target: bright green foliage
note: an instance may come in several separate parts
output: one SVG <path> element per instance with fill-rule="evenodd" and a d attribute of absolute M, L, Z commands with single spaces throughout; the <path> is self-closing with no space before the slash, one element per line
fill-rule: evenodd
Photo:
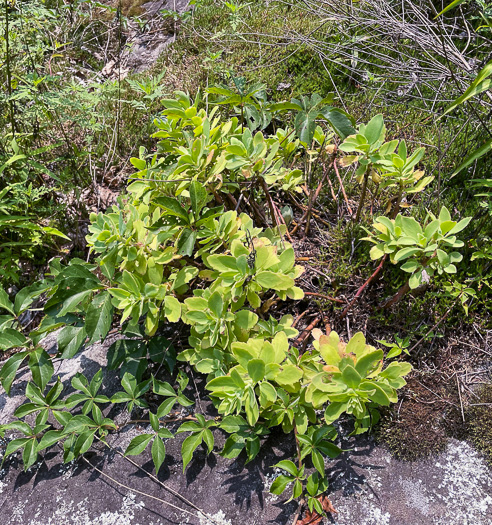
<path fill-rule="evenodd" d="M 424 172 L 415 168 L 424 155 L 424 148 L 418 148 L 409 156 L 405 139 L 399 143 L 395 140 L 384 142 L 386 133 L 382 115 L 378 114 L 367 125 L 361 124 L 357 133 L 346 138 L 339 148 L 342 152 L 353 153 L 340 159 L 340 165 L 349 166 L 354 163 L 358 163 L 355 174 L 358 182 L 362 184 L 362 193 L 357 216 L 359 217 L 364 200 L 369 176 L 381 189 L 394 187 L 398 190 L 393 216 L 398 212 L 404 192 L 408 194 L 420 192 L 433 180 L 433 176 L 423 177 Z"/>
<path fill-rule="evenodd" d="M 212 188 L 216 191 L 228 192 L 247 181 L 261 189 L 258 178 L 262 178 L 271 186 L 285 190 L 297 190 L 302 181 L 302 172 L 282 167 L 284 156 L 291 154 L 293 141 L 284 140 L 281 134 L 266 138 L 261 131 L 253 135 L 249 129 L 242 130 L 236 117 L 223 123 L 217 115 L 217 106 L 208 113 L 203 109 L 198 109 L 199 98 L 193 103 L 187 95 L 181 92 L 175 92 L 177 99 L 165 99 L 161 102 L 166 106 L 161 118 L 155 120 L 155 124 L 159 130 L 153 137 L 160 139 L 158 143 L 158 153 L 150 156 L 141 148 L 140 158 L 132 158 L 131 162 L 139 171 L 132 177 L 133 181 L 127 189 L 137 197 L 147 203 L 159 196 L 171 193 L 176 196 L 189 196 L 189 186 L 193 180 L 200 182 L 203 186 Z"/>
<path fill-rule="evenodd" d="M 134 377 L 129 373 L 125 373 L 121 381 L 121 384 L 124 390 L 116 393 L 112 396 L 111 401 L 113 403 L 128 403 L 128 410 L 131 414 L 134 405 L 144 408 L 148 407 L 147 401 L 143 398 L 144 394 L 148 391 L 151 381 L 150 379 L 138 383 L 135 377 Z"/>
<path fill-rule="evenodd" d="M 231 106 L 240 117 L 242 126 L 246 122 L 251 131 L 258 129 L 263 130 L 271 123 L 273 116 L 288 111 L 295 112 L 295 132 L 299 140 L 304 146 L 309 148 L 313 140 L 317 126 L 317 120 L 321 120 L 327 123 L 334 132 L 343 139 L 354 132 L 353 126 L 354 122 L 353 118 L 344 111 L 330 105 L 334 100 L 333 93 L 324 98 L 315 93 L 310 96 L 303 96 L 298 99 L 293 98 L 288 102 L 268 103 L 266 96 L 266 86 L 262 84 L 247 85 L 245 78 L 241 77 L 232 77 L 236 90 L 232 90 L 228 86 L 222 85 L 207 89 L 207 93 L 221 96 L 211 103 Z"/>
<path fill-rule="evenodd" d="M 269 125 L 272 119 L 272 114 L 265 108 L 266 96 L 265 85 L 259 83 L 251 85 L 248 85 L 245 78 L 232 76 L 232 80 L 234 85 L 234 90 L 224 84 L 212 87 L 205 90 L 208 94 L 220 96 L 211 103 L 221 105 L 228 105 L 234 109 L 236 113 L 240 118 L 241 126 L 247 125 L 251 131 L 258 129 L 263 130 Z"/>
<path fill-rule="evenodd" d="M 303 96 L 298 99 L 293 98 L 290 102 L 283 102 L 275 103 L 269 106 L 270 111 L 275 112 L 280 112 L 288 110 L 296 112 L 295 123 L 295 130 L 298 137 L 301 142 L 308 147 L 310 147 L 314 137 L 318 119 L 325 120 L 333 130 L 340 138 L 344 139 L 355 132 L 353 127 L 354 123 L 353 118 L 343 111 L 338 108 L 328 105 L 333 102 L 333 94 L 325 98 L 315 93 L 310 96 Z"/>
<path fill-rule="evenodd" d="M 56 237 L 70 241 L 70 238 L 57 229 L 51 226 L 46 226 L 48 217 L 56 212 L 56 206 L 49 201 L 54 189 L 39 184 L 39 181 L 34 180 L 33 173 L 43 173 L 50 177 L 54 175 L 37 161 L 35 153 L 23 153 L 15 139 L 5 146 L 7 150 L 5 154 L 0 154 L 0 282 L 12 282 L 19 283 L 19 268 L 20 262 L 32 261 L 43 253 L 43 247 L 55 250 Z"/>
<path fill-rule="evenodd" d="M 341 451 L 333 442 L 337 435 L 332 423 L 345 413 L 354 416 L 356 433 L 367 431 L 378 419 L 377 408 L 396 401 L 396 394 L 412 366 L 394 361 L 384 369 L 383 352 L 367 345 L 362 334 L 356 334 L 345 346 L 333 331 L 328 337 L 317 332 L 314 350 L 303 352 L 288 343 L 298 333 L 289 314 L 278 320 L 266 317 L 273 302 L 302 300 L 304 292 L 295 284 L 303 269 L 296 265 L 294 248 L 282 238 L 285 228 L 256 228 L 251 217 L 226 206 L 233 192 L 240 193 L 243 183 L 262 191 L 295 189 L 302 179 L 299 171 L 284 168 L 284 161 L 295 158 L 302 141 L 289 141 L 289 130 L 280 130 L 272 137 L 241 129 L 236 118 L 222 123 L 213 109 L 209 115 L 183 93 L 177 93 L 177 100 L 165 99 L 163 117 L 158 122 L 159 153 L 131 160 L 139 171 L 132 178 L 127 194 L 105 213 L 91 214 L 87 241 L 95 258 L 93 264 L 74 258 L 66 267 L 54 259 L 44 281 L 20 291 L 13 302 L 3 289 L 0 293 L 1 348 L 23 348 L 6 362 L 0 372 L 1 383 L 8 392 L 20 366 L 26 360 L 34 378 L 27 391 L 30 401 L 18 408 L 17 417 L 36 414 L 36 428 L 19 428 L 27 437 L 11 448 L 24 448 L 27 465 L 35 461 L 38 451 L 63 442 L 65 462 L 87 451 L 95 439 L 101 440 L 117 426 L 102 414 L 112 404 L 121 404 L 131 415 L 134 409 L 148 413 L 149 427 L 129 443 L 125 455 L 140 455 L 151 443 L 151 454 L 157 472 L 166 458 L 165 440 L 174 437 L 164 422 L 176 404 L 187 407 L 194 403 L 183 394 L 189 380 L 178 370 L 176 387 L 155 377 L 149 370 L 149 362 L 163 365 L 173 375 L 176 362 L 175 348 L 158 330 L 173 324 L 189 326 L 188 346 L 176 357 L 207 376 L 206 388 L 220 416 L 212 420 L 198 413 L 180 426 L 176 433 L 188 432 L 181 449 L 184 470 L 201 444 L 212 454 L 215 427 L 229 434 L 221 453 L 224 457 L 235 458 L 244 450 L 249 462 L 258 454 L 262 440 L 274 426 L 297 436 L 301 462 L 310 457 L 317 472 L 308 476 L 302 463 L 298 469 L 289 461 L 277 465 L 288 473 L 273 484 L 272 491 L 280 494 L 292 480 L 294 497 L 305 495 L 310 509 L 322 511 L 317 497 L 326 489 L 325 458 L 335 458 Z M 70 359 L 85 345 L 106 339 L 116 317 L 124 336 L 108 348 L 108 369 L 119 370 L 122 389 L 109 398 L 100 393 L 103 375 L 100 370 L 90 381 L 80 373 L 71 380 L 76 392 L 63 399 L 59 380 L 45 394 L 54 372 L 51 356 L 39 345 L 47 335 L 57 329 L 58 357 Z M 19 318 L 44 294 L 43 318 L 35 330 L 29 332 Z M 327 135 L 317 126 L 311 140 L 320 145 L 325 144 Z M 44 426 L 51 414 L 57 426 Z M 373 124 L 361 128 L 370 136 Z M 78 416 L 69 412 L 81 408 Z M 311 98 L 314 107 L 321 102 Z"/>
<path fill-rule="evenodd" d="M 297 468 L 293 462 L 289 460 L 282 460 L 274 466 L 287 472 L 289 474 L 278 476 L 271 485 L 270 490 L 273 494 L 281 494 L 286 488 L 288 484 L 293 483 L 292 494 L 287 502 L 302 495 L 303 490 L 303 486 L 302 482 L 306 479 L 304 472 L 304 466 Z"/>
<path fill-rule="evenodd" d="M 212 451 L 214 446 L 214 437 L 211 428 L 216 426 L 215 420 L 210 420 L 206 421 L 202 414 L 196 414 L 197 421 L 187 421 L 180 426 L 177 433 L 188 432 L 192 433 L 183 442 L 181 452 L 183 460 L 183 472 L 191 460 L 196 449 L 202 442 L 206 445 L 209 455 Z"/>
<path fill-rule="evenodd" d="M 444 284 L 443 288 L 447 295 L 452 298 L 460 301 L 460 303 L 466 315 L 468 315 L 469 304 L 466 304 L 472 300 L 472 299 L 477 297 L 477 292 L 472 288 L 466 284 L 461 283 L 457 281 L 451 281 L 445 284 Z"/>
<path fill-rule="evenodd" d="M 352 414 L 356 418 L 355 433 L 364 432 L 376 422 L 378 417 L 375 406 L 388 406 L 397 400 L 396 390 L 407 384 L 403 378 L 413 369 L 409 363 L 393 362 L 383 369 L 383 352 L 367 344 L 362 333 L 355 334 L 346 345 L 342 342 L 334 331 L 327 336 L 318 331 L 314 345 L 317 352 L 316 361 L 305 370 L 305 378 L 310 381 L 305 394 L 306 402 L 310 402 L 315 409 L 319 409 L 328 401 L 330 402 L 324 413 L 325 423 L 330 424 L 337 420 L 342 413 Z"/>
<path fill-rule="evenodd" d="M 225 443 L 221 454 L 223 457 L 231 459 L 238 457 L 241 452 L 245 450 L 247 455 L 247 459 L 246 463 L 250 462 L 259 452 L 261 445 L 260 439 L 269 434 L 268 430 L 263 424 L 259 423 L 252 427 L 247 422 L 242 416 L 236 415 L 228 415 L 223 418 L 219 426 L 219 428 L 230 434 Z"/>
<path fill-rule="evenodd" d="M 414 218 L 399 215 L 393 220 L 386 217 L 378 217 L 372 227 L 379 233 L 374 233 L 365 239 L 375 244 L 371 249 L 370 255 L 373 260 L 379 259 L 388 253 L 393 264 L 406 261 L 400 268 L 410 274 L 409 283 L 411 289 L 418 287 L 423 279 L 422 274 L 424 270 L 431 276 L 437 271 L 439 275 L 444 273 L 453 274 L 457 272 L 455 264 L 462 260 L 462 255 L 452 249 L 464 246 L 463 241 L 457 240 L 456 234 L 460 232 L 467 226 L 471 219 L 470 217 L 463 219 L 459 222 L 452 221 L 448 209 L 443 206 L 438 217 L 429 212 L 423 225 L 419 224 Z"/>
<path fill-rule="evenodd" d="M 386 131 L 384 124 L 382 114 L 374 116 L 367 125 L 361 124 L 357 133 L 352 135 L 348 136 L 340 146 L 340 150 L 347 153 L 356 153 L 356 155 L 347 156 L 344 160 L 342 165 L 347 166 L 358 161 L 358 167 L 356 173 L 356 177 L 361 177 L 373 164 L 377 164 L 384 156 L 384 155 L 393 151 L 398 143 L 395 140 L 388 143 L 384 143 Z"/>
<path fill-rule="evenodd" d="M 399 144 L 396 152 L 392 152 L 390 144 L 393 145 L 396 141 L 389 142 L 387 147 L 388 153 L 381 147 L 379 152 L 385 156 L 377 163 L 377 170 L 381 177 L 381 188 L 397 186 L 400 192 L 404 191 L 408 194 L 420 192 L 432 181 L 434 177 L 430 176 L 422 178 L 424 173 L 422 170 L 415 170 L 415 166 L 419 163 L 423 156 L 425 151 L 422 147 L 417 149 L 410 155 L 408 155 L 406 143 L 403 139 Z"/>
<path fill-rule="evenodd" d="M 388 352 L 385 359 L 388 359 L 399 356 L 403 352 L 410 356 L 408 348 L 410 345 L 410 337 L 401 338 L 395 335 L 395 343 L 391 343 L 384 340 L 378 340 L 377 342 L 388 348 L 389 348 Z"/>
<path fill-rule="evenodd" d="M 338 435 L 333 425 L 322 425 L 318 427 L 313 426 L 309 428 L 306 434 L 298 435 L 298 439 L 301 449 L 301 460 L 310 455 L 313 465 L 323 478 L 325 475 L 325 471 L 324 456 L 331 458 L 336 458 L 343 451 L 332 443 Z"/>
<path fill-rule="evenodd" d="M 84 375 L 80 373 L 75 375 L 72 379 L 71 383 L 74 388 L 81 392 L 73 394 L 66 399 L 65 407 L 73 408 L 81 403 L 84 403 L 81 414 L 86 415 L 91 411 L 94 418 L 99 410 L 98 404 L 106 404 L 110 402 L 110 400 L 107 396 L 99 394 L 98 393 L 102 383 L 103 377 L 102 371 L 100 369 L 94 376 L 90 382 L 90 384 Z"/>
<path fill-rule="evenodd" d="M 164 462 L 166 451 L 163 439 L 173 438 L 173 434 L 166 428 L 160 426 L 159 419 L 159 414 L 156 415 L 149 411 L 150 422 L 153 433 L 149 434 L 141 434 L 132 439 L 125 452 L 125 455 L 139 455 L 145 450 L 148 444 L 152 441 L 151 453 L 156 471 L 157 473 Z"/>
<path fill-rule="evenodd" d="M 206 386 L 216 400 L 219 414 L 245 414 L 248 425 L 253 426 L 263 417 L 270 427 L 281 425 L 285 432 L 289 432 L 295 427 L 299 435 L 307 433 L 309 424 L 317 423 L 316 411 L 330 401 L 325 413 L 326 424 L 334 422 L 344 412 L 355 415 L 356 421 L 356 433 L 363 432 L 371 426 L 371 418 L 376 416 L 373 407 L 380 405 L 387 406 L 396 399 L 396 390 L 406 384 L 402 377 L 410 372 L 411 366 L 407 364 L 393 363 L 383 371 L 383 352 L 367 345 L 361 333 L 355 335 L 347 345 L 340 342 L 336 333 L 332 332 L 329 337 L 318 333 L 314 353 L 299 355 L 295 348 L 290 348 L 286 334 L 280 331 L 270 342 L 263 339 L 250 339 L 246 342 L 236 342 L 231 345 L 230 368 L 227 374 L 216 373 Z M 314 441 L 323 441 L 318 435 Z"/>

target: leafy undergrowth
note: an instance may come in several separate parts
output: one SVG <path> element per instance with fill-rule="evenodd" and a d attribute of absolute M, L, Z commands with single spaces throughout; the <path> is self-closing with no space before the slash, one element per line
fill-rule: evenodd
<path fill-rule="evenodd" d="M 469 438 L 489 455 L 489 387 L 477 388 L 490 380 L 488 337 L 490 304 L 489 195 L 450 175 L 467 133 L 455 135 L 455 122 L 436 136 L 436 121 L 423 116 L 418 101 L 405 113 L 401 104 L 387 105 L 384 115 L 371 106 L 376 95 L 326 72 L 315 54 L 289 39 L 306 23 L 316 29 L 316 21 L 299 15 L 303 9 L 255 1 L 255 6 L 203 1 L 192 15 L 175 15 L 181 36 L 164 54 L 152 73 L 71 87 L 53 76 L 81 58 L 81 48 L 69 46 L 57 64 L 44 64 L 51 76 L 28 82 L 51 82 L 56 92 L 40 90 L 44 104 L 52 103 L 42 119 L 35 103 L 5 116 L 10 131 L 2 172 L 15 175 L 33 198 L 12 200 L 19 188 L 4 187 L 1 196 L 9 195 L 1 225 L 9 225 L 9 247 L 42 246 L 41 232 L 68 240 L 45 216 L 35 216 L 44 190 L 57 197 L 52 207 L 61 215 L 69 208 L 59 190 L 88 199 L 74 214 L 77 243 L 53 249 L 59 254 L 27 288 L 14 289 L 16 260 L 39 256 L 33 247 L 7 258 L 6 287 L 0 291 L 0 349 L 6 353 L 0 379 L 7 394 L 18 380 L 18 370 L 27 365 L 33 375 L 25 390 L 29 400 L 15 411 L 16 420 L 0 428 L 20 435 L 6 445 L 5 457 L 21 450 L 26 469 L 47 449 L 59 444 L 67 462 L 84 455 L 94 444 L 121 430 L 110 415 L 113 406 L 123 406 L 130 421 L 144 417 L 150 428 L 130 441 L 125 455 L 139 455 L 149 446 L 157 473 L 166 460 L 166 442 L 186 432 L 181 451 L 184 471 L 199 447 L 233 460 L 241 453 L 252 462 L 271 431 L 281 430 L 291 438 L 295 455 L 276 464 L 279 474 L 270 490 L 304 502 L 308 510 L 304 522 L 334 511 L 325 497 L 329 475 L 325 463 L 339 455 L 337 420 L 348 417 L 354 436 L 376 428 L 378 437 L 400 458 L 411 460 L 443 449 L 449 436 Z M 102 375 L 74 377 L 71 392 L 54 375 L 53 359 L 72 359 L 83 349 L 116 333 L 123 337 L 108 348 L 108 368 L 119 372 L 122 388 L 110 397 L 100 394 Z M 191 372 L 200 375 L 213 410 L 207 415 L 192 410 L 195 401 L 184 394 Z M 73 127 L 74 141 L 52 143 L 51 113 L 60 115 L 54 134 L 59 140 L 74 115 L 81 117 Z M 103 17 L 82 11 L 84 26 L 99 34 L 108 12 Z M 35 113 L 40 129 L 36 139 L 18 134 L 16 126 L 27 126 Z M 279 41 L 271 47 L 259 32 L 268 18 Z M 189 411 L 170 431 L 169 417 L 178 406 Z M 255 43 L 231 38 L 231 31 L 247 28 Z M 99 194 L 110 187 L 120 196 L 102 204 Z M 50 355 L 42 344 L 48 336 L 56 338 L 57 347 Z M 229 435 L 219 450 L 214 439 L 219 430 Z M 8 96 L 35 100 L 28 88 Z M 113 53 L 121 53 L 121 32 L 118 41 L 108 40 Z M 77 36 L 69 16 L 57 16 Z M 49 168 L 39 173 L 38 153 Z M 346 99 L 330 93 L 345 88 Z M 40 52 L 50 47 L 48 41 L 40 41 Z M 27 218 L 13 215 L 27 210 Z M 25 11 L 15 21 L 27 20 Z"/>

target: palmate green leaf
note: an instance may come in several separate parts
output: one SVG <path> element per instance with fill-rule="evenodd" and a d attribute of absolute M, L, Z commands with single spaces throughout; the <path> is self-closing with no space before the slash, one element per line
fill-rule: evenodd
<path fill-rule="evenodd" d="M 213 434 L 211 430 L 207 428 L 203 432 L 203 440 L 204 442 L 207 446 L 208 453 L 211 454 L 213 450 L 214 444 L 214 439 Z"/>
<path fill-rule="evenodd" d="M 5 454 L 5 458 L 19 449 L 25 446 L 27 442 L 28 442 L 30 438 L 20 438 L 12 440 L 8 443 L 6 449 Z"/>
<path fill-rule="evenodd" d="M 78 456 L 86 452 L 91 446 L 94 440 L 96 429 L 91 429 L 79 435 L 75 443 L 74 450 L 74 455 Z"/>
<path fill-rule="evenodd" d="M 156 395 L 163 396 L 167 396 L 176 397 L 177 395 L 174 389 L 168 382 L 164 382 L 153 378 L 153 390 Z"/>
<path fill-rule="evenodd" d="M 182 445 L 181 452 L 182 457 L 183 461 L 183 473 L 190 462 L 193 456 L 193 454 L 196 449 L 202 441 L 203 434 L 203 430 L 202 432 L 196 433 L 189 436 L 184 440 Z"/>
<path fill-rule="evenodd" d="M 228 437 L 220 454 L 224 458 L 231 459 L 237 458 L 246 445 L 244 437 L 236 433 L 234 433 Z"/>
<path fill-rule="evenodd" d="M 324 459 L 321 453 L 317 450 L 312 450 L 311 455 L 311 457 L 313 465 L 316 469 L 321 475 L 322 476 L 324 476 L 325 472 L 325 468 Z"/>
<path fill-rule="evenodd" d="M 294 479 L 293 477 L 282 475 L 280 475 L 275 479 L 270 487 L 270 492 L 276 495 L 279 495 L 283 493 L 288 484 L 292 482 Z"/>
<path fill-rule="evenodd" d="M 37 440 L 34 438 L 29 438 L 24 447 L 23 455 L 22 455 L 24 466 L 25 471 L 36 462 L 38 456 L 37 449 Z"/>
<path fill-rule="evenodd" d="M 10 328 L 4 328 L 0 333 L 0 350 L 6 350 L 12 348 L 21 347 L 25 346 L 28 340 L 22 333 L 17 330 Z"/>
<path fill-rule="evenodd" d="M 42 405 L 40 405 L 33 403 L 24 403 L 24 404 L 20 406 L 15 410 L 14 415 L 14 416 L 18 418 L 22 418 L 34 412 L 40 411 L 42 409 Z"/>
<path fill-rule="evenodd" d="M 37 450 L 38 452 L 50 447 L 62 440 L 64 438 L 64 434 L 62 430 L 48 430 L 42 437 L 38 445 Z"/>
<path fill-rule="evenodd" d="M 149 443 L 154 437 L 154 434 L 142 434 L 132 439 L 125 452 L 124 456 L 133 455 L 138 455 L 142 453 L 145 449 Z"/>
<path fill-rule="evenodd" d="M 31 371 L 34 382 L 38 385 L 41 391 L 43 391 L 54 373 L 54 366 L 48 353 L 43 348 L 39 347 L 30 353 L 28 365 Z"/>
<path fill-rule="evenodd" d="M 23 351 L 15 354 L 7 360 L 0 371 L 0 379 L 1 383 L 7 394 L 10 395 L 10 389 L 18 369 L 23 361 L 29 355 L 27 351 Z"/>
<path fill-rule="evenodd" d="M 6 310 L 10 313 L 14 315 L 15 314 L 14 310 L 14 306 L 10 300 L 8 295 L 3 288 L 0 288 L 0 309 L 2 308 Z"/>
<path fill-rule="evenodd" d="M 166 451 L 165 445 L 163 441 L 160 437 L 156 436 L 153 442 L 151 449 L 151 453 L 155 468 L 157 474 L 165 459 Z"/>
<path fill-rule="evenodd" d="M 292 461 L 288 460 L 283 460 L 278 463 L 274 466 L 276 467 L 286 471 L 287 472 L 294 477 L 298 475 L 298 470 L 294 463 Z"/>
<path fill-rule="evenodd" d="M 61 357 L 64 359 L 70 359 L 75 356 L 82 346 L 86 338 L 86 332 L 84 327 L 66 326 L 59 333 L 57 339 L 58 351 L 62 353 Z"/>
<path fill-rule="evenodd" d="M 85 326 L 85 329 L 89 338 L 88 344 L 91 344 L 97 341 L 104 340 L 111 327 L 113 316 L 112 296 L 107 292 L 103 292 L 94 298 L 87 311 Z"/>

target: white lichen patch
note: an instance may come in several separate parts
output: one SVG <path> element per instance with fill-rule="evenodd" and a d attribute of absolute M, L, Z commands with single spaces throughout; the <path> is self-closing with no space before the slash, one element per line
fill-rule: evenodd
<path fill-rule="evenodd" d="M 435 525 L 448 525 L 452 521 L 461 525 L 489 525 L 492 520 L 492 474 L 478 453 L 466 443 L 453 441 L 449 446 L 445 454 L 435 465 L 438 472 L 437 479 L 440 480 L 435 494 L 436 500 L 443 502 L 448 510 L 445 516 L 440 517 L 435 521 Z"/>
<path fill-rule="evenodd" d="M 333 495 L 332 502 L 339 513 L 335 518 L 336 525 L 413 525 L 418 522 L 427 525 L 449 525 L 453 523 L 461 525 L 490 525 L 492 521 L 492 473 L 478 453 L 465 442 L 451 441 L 446 451 L 439 455 L 435 461 L 430 460 L 420 463 L 403 465 L 392 457 L 388 463 L 386 453 L 378 454 L 377 462 L 381 468 L 363 468 L 362 475 L 366 478 L 364 483 L 358 483 L 356 493 L 348 497 L 338 493 Z M 341 487 L 346 489 L 351 487 L 351 482 L 344 476 L 339 476 L 344 480 Z"/>
<path fill-rule="evenodd" d="M 207 519 L 206 517 L 202 516 L 200 518 L 200 525 L 232 525 L 231 521 L 227 519 L 223 511 L 219 510 L 216 514 L 209 516 L 213 519 Z"/>
<path fill-rule="evenodd" d="M 162 525 L 162 521 L 154 522 L 150 522 L 143 518 L 137 518 L 136 513 L 145 507 L 144 502 L 136 500 L 136 495 L 130 492 L 123 499 L 121 508 L 115 512 L 106 511 L 98 515 L 93 515 L 88 508 L 89 500 L 86 498 L 77 504 L 73 501 L 68 501 L 65 497 L 61 495 L 57 497 L 57 507 L 52 516 L 46 517 L 43 512 L 43 506 L 37 509 L 33 518 L 28 521 L 24 518 L 22 522 L 26 525 Z M 19 509 L 15 517 L 20 518 L 24 514 Z M 12 521 L 9 523 L 22 523 L 19 521 Z"/>

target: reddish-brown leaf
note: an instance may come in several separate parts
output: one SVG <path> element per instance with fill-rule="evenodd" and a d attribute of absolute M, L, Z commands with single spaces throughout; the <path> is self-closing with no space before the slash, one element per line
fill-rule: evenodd
<path fill-rule="evenodd" d="M 323 495 L 319 499 L 322 505 L 323 510 L 327 513 L 333 513 L 338 514 L 338 512 L 333 506 L 330 500 L 327 496 Z"/>
<path fill-rule="evenodd" d="M 297 525 L 316 525 L 320 524 L 323 518 L 314 508 L 312 514 L 307 508 L 304 518 L 300 521 L 297 522 Z M 330 500 L 327 496 L 323 495 L 318 498 L 321 503 L 323 510 L 327 513 L 333 513 L 338 514 L 338 512 L 333 506 Z"/>
<path fill-rule="evenodd" d="M 315 525 L 320 524 L 323 518 L 314 508 L 312 513 L 308 510 L 306 511 L 305 516 L 303 520 L 297 522 L 297 525 Z"/>

